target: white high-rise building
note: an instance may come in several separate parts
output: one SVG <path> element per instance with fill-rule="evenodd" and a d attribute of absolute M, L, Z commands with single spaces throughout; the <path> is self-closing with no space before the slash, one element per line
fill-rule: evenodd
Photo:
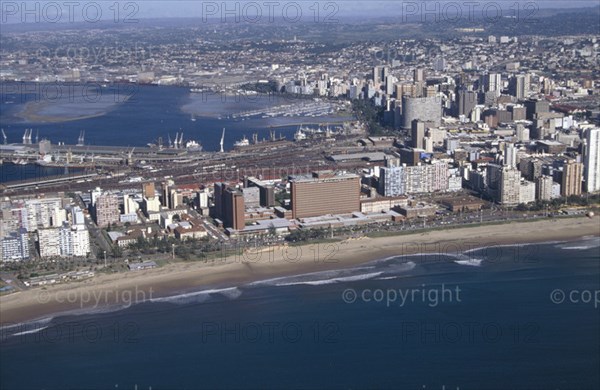
<path fill-rule="evenodd" d="M 586 142 L 584 154 L 584 175 L 586 190 L 588 192 L 593 192 L 600 191 L 600 128 L 596 128 L 594 129 L 588 129 L 586 136 Z"/>
<path fill-rule="evenodd" d="M 38 237 L 40 252 L 40 257 L 44 258 L 51 257 L 72 257 L 70 256 L 82 257 L 86 256 L 90 251 L 90 247 L 89 232 L 84 224 L 75 224 L 70 226 L 66 221 L 61 228 L 56 228 L 38 229 Z"/>
<path fill-rule="evenodd" d="M 71 238 L 71 246 L 70 250 L 73 257 L 74 256 L 85 257 L 90 251 L 90 246 L 89 233 L 85 226 L 79 225 L 75 225 L 69 230 Z"/>
<path fill-rule="evenodd" d="M 388 197 L 393 197 L 402 195 L 406 194 L 405 183 L 404 167 L 381 167 L 380 169 L 379 190 L 382 195 Z"/>
<path fill-rule="evenodd" d="M 508 143 L 505 145 L 504 158 L 504 166 L 507 166 L 512 168 L 516 168 L 517 162 L 517 151 L 513 143 Z"/>
<path fill-rule="evenodd" d="M 44 228 L 42 229 L 38 229 L 38 240 L 40 253 L 40 257 L 44 258 L 49 257 L 56 257 L 61 255 L 61 245 L 60 228 Z"/>

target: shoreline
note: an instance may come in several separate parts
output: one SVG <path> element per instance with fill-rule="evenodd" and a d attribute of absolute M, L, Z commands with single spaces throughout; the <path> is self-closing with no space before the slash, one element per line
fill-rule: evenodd
<path fill-rule="evenodd" d="M 214 288 L 224 288 L 240 286 L 254 282 L 315 272 L 350 268 L 377 260 L 399 256 L 439 253 L 463 253 L 487 247 L 495 247 L 577 240 L 587 236 L 600 236 L 600 225 L 597 218 L 580 217 L 576 218 L 542 220 L 526 223 L 514 222 L 498 225 L 466 227 L 374 238 L 363 237 L 358 239 L 294 246 L 269 247 L 209 262 L 200 261 L 171 263 L 156 269 L 113 274 L 103 274 L 84 281 L 35 288 L 6 295 L 0 297 L 0 327 L 97 309 L 105 309 L 125 303 L 140 303 L 144 301 Z"/>

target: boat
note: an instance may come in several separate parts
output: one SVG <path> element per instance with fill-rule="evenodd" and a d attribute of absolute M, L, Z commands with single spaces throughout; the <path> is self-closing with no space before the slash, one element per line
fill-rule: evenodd
<path fill-rule="evenodd" d="M 305 133 L 303 132 L 301 128 L 300 128 L 295 132 L 294 137 L 294 141 L 298 142 L 299 141 L 305 140 L 307 137 Z"/>
<path fill-rule="evenodd" d="M 192 122 L 195 122 L 196 120 L 196 118 L 194 114 L 192 114 L 191 119 Z"/>
<path fill-rule="evenodd" d="M 193 140 L 190 140 L 186 142 L 185 147 L 187 150 L 192 151 L 201 151 L 203 150 L 203 146 L 199 143 Z"/>
<path fill-rule="evenodd" d="M 202 93 L 204 92 L 203 89 L 197 88 L 191 88 L 190 91 L 192 93 Z"/>
<path fill-rule="evenodd" d="M 249 146 L 250 144 L 249 140 L 248 140 L 245 135 L 241 140 L 236 141 L 234 144 L 235 147 L 242 147 Z"/>

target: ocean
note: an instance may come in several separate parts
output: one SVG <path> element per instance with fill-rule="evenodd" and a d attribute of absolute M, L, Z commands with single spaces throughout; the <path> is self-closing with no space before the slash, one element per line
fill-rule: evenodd
<path fill-rule="evenodd" d="M 474 390 L 497 389 L 600 389 L 600 238 L 586 237 L 574 242 L 492 247 L 456 253 L 398 256 L 379 260 L 351 268 L 271 279 L 240 286 L 220 286 L 151 300 L 124 308 L 59 316 L 24 325 L 3 328 L 0 355 L 0 389 L 166 389 L 361 388 Z"/>

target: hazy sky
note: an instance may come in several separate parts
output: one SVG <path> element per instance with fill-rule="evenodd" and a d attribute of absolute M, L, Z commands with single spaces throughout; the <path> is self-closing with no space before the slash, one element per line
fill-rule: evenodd
<path fill-rule="evenodd" d="M 169 17 L 224 18 L 228 21 L 233 21 L 237 16 L 242 20 L 269 20 L 269 15 L 276 21 L 311 21 L 349 17 L 414 16 L 426 11 L 441 14 L 445 11 L 452 19 L 459 13 L 466 19 L 471 11 L 480 16 L 485 8 L 487 15 L 494 17 L 500 8 L 503 16 L 512 16 L 517 6 L 523 12 L 535 12 L 537 8 L 568 8 L 596 6 L 600 4 L 599 0 L 501 0 L 497 1 L 477 0 L 411 0 L 376 0 L 368 1 L 344 0 L 330 1 L 302 0 L 212 1 L 188 0 L 143 0 L 135 1 L 119 0 L 57 0 L 53 1 L 43 0 L 8 1 L 0 0 L 0 23 L 19 23 L 93 21 L 101 20 L 134 21 L 140 19 Z"/>

